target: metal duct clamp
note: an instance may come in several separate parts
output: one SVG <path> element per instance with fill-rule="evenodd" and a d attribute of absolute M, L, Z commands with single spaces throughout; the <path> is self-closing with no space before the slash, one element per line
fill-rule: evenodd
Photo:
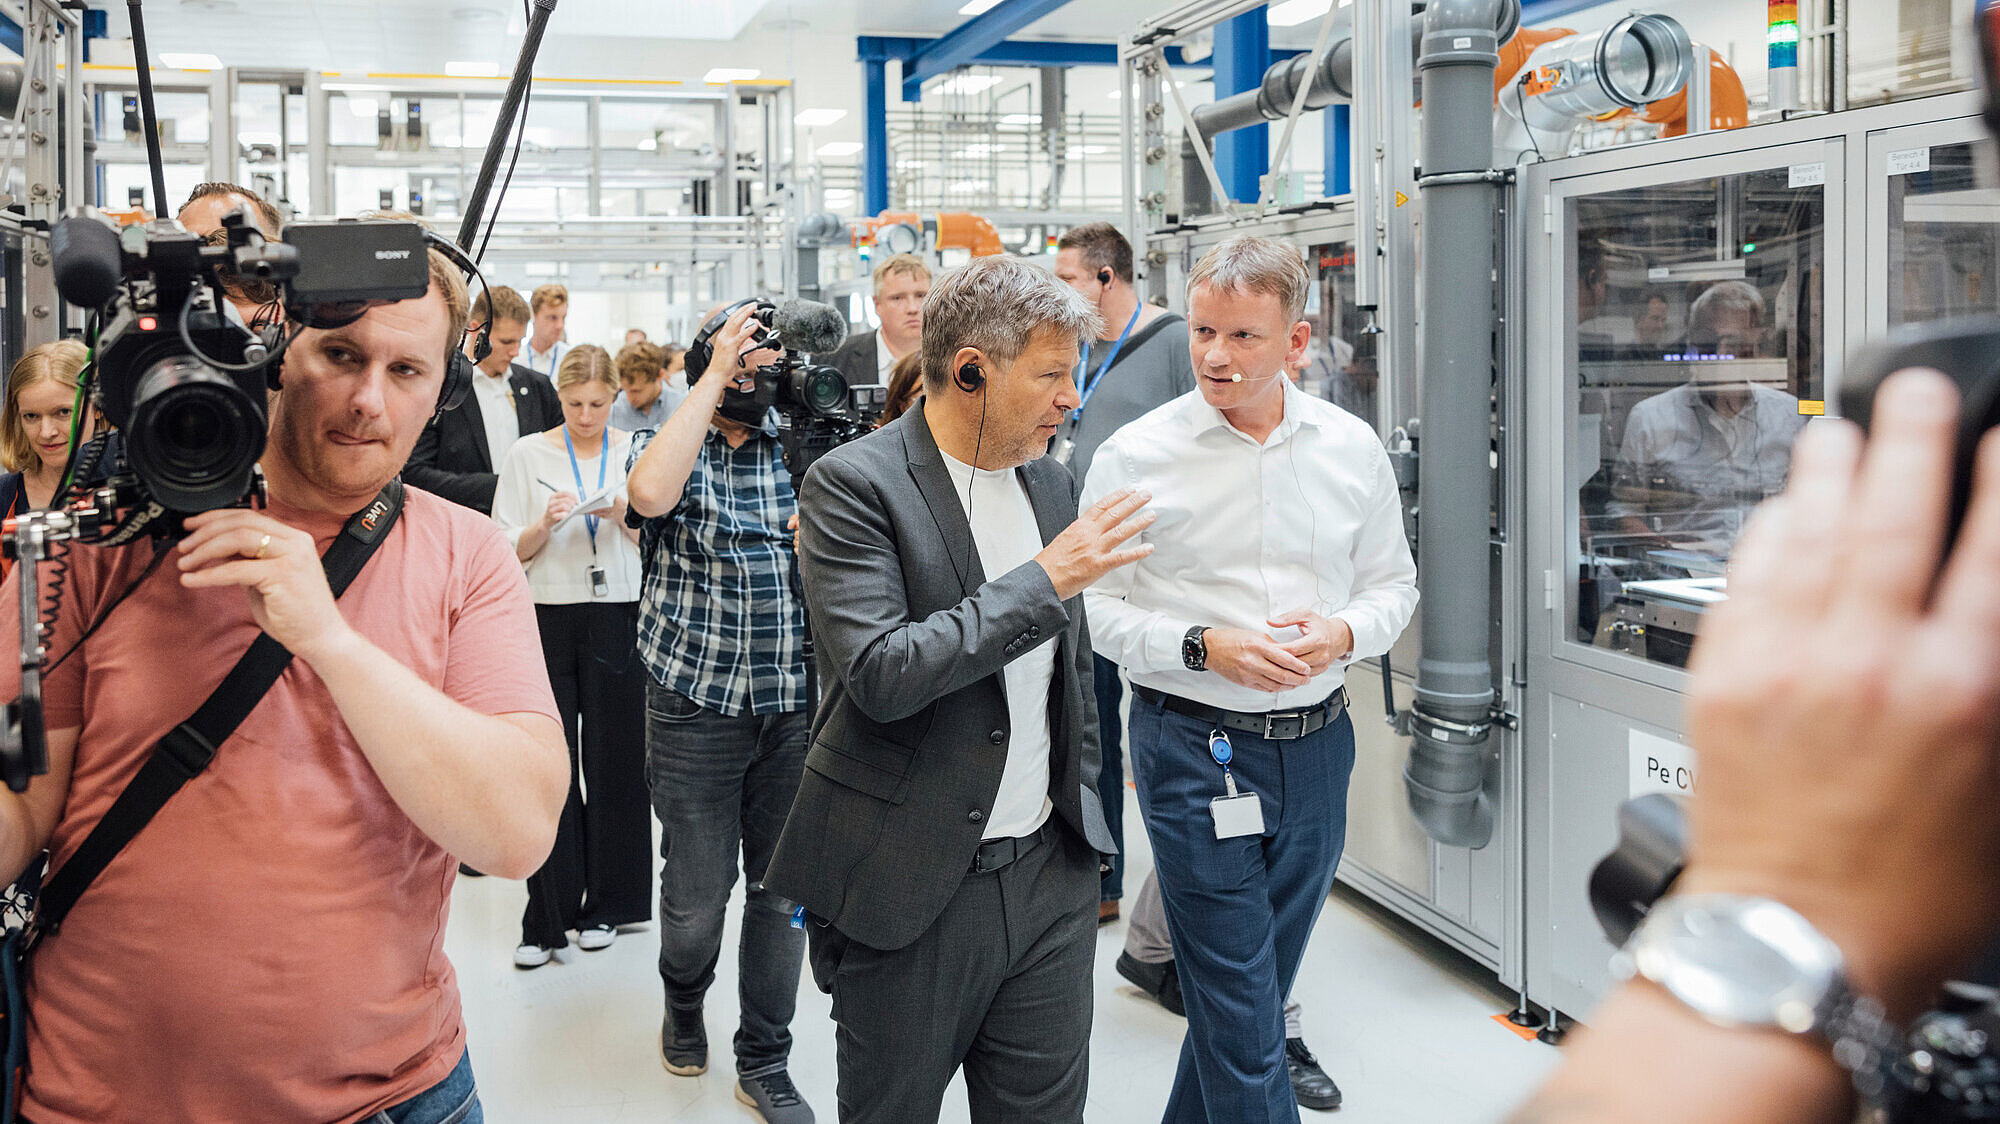
<path fill-rule="evenodd" d="M 1488 754 L 1487 745 L 1493 722 L 1464 723 L 1443 719 L 1414 708 L 1407 712 L 1407 723 L 1413 738 L 1404 774 L 1408 806 L 1429 836 L 1444 845 L 1480 849 L 1491 841 L 1494 823 L 1493 804 L 1484 786 Z"/>

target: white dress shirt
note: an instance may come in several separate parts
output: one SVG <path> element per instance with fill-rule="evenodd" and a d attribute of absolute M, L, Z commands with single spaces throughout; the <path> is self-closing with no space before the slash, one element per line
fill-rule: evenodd
<path fill-rule="evenodd" d="M 882 386 L 887 386 L 892 376 L 894 368 L 898 360 L 891 352 L 888 346 L 878 333 L 876 340 L 876 355 L 878 375 L 878 381 Z"/>
<path fill-rule="evenodd" d="M 601 600 L 608 602 L 636 602 L 640 594 L 641 566 L 637 545 L 628 538 L 619 522 L 608 515 L 598 517 L 594 543 L 585 517 L 577 517 L 553 532 L 544 547 L 524 565 L 533 600 L 540 605 L 573 604 Z M 566 445 L 543 434 L 530 434 L 520 438 L 502 458 L 491 516 L 515 546 L 525 529 L 541 520 L 553 493 L 564 490 L 580 497 L 598 490 L 601 457 L 579 455 L 573 468 Z M 607 431 L 609 461 L 601 461 L 604 483 L 616 486 L 622 499 L 631 434 L 614 429 Z M 605 571 L 607 596 L 596 598 L 589 574 L 593 566 Z"/>
<path fill-rule="evenodd" d="M 1333 405 L 1304 394 L 1288 381 L 1284 386 L 1284 420 L 1261 445 L 1236 429 L 1194 390 L 1122 427 L 1101 446 L 1090 468 L 1080 503 L 1085 508 L 1127 484 L 1151 491 L 1156 522 L 1131 543 L 1151 543 L 1155 552 L 1133 565 L 1114 570 L 1085 593 L 1095 651 L 1125 667 L 1133 683 L 1224 709 L 1253 713 L 1300 708 L 1323 700 L 1344 682 L 1345 665 L 1386 652 L 1410 619 L 1419 598 L 1393 473 L 1382 442 L 1368 424 Z M 1240 686 L 1213 672 L 1188 671 L 1182 659 L 1182 638 L 1191 626 L 1251 629 L 1292 639 L 1297 629 L 1273 630 L 1267 620 L 1301 608 L 1348 624 L 1354 649 L 1309 684 L 1274 694 Z"/>
<path fill-rule="evenodd" d="M 1056 643 L 1052 637 L 1028 649 L 1005 666 L 1003 679 L 1011 732 L 1001 781 L 983 839 L 1023 837 L 1040 829 L 1054 807 L 1049 799 L 1051 744 L 1048 705 L 1055 667 Z M 989 577 L 1008 573 L 1029 562 L 1043 547 L 1038 523 L 1018 470 L 978 471 L 946 454 L 942 456 L 969 520 L 982 567 Z"/>
<path fill-rule="evenodd" d="M 558 339 L 547 352 L 536 351 L 531 342 L 524 344 L 520 358 L 523 365 L 553 381 L 562 356 L 569 346 Z"/>
<path fill-rule="evenodd" d="M 490 462 L 497 474 L 514 442 L 520 437 L 518 414 L 514 391 L 506 373 L 495 377 L 475 368 L 473 388 L 477 397 L 486 435 Z"/>

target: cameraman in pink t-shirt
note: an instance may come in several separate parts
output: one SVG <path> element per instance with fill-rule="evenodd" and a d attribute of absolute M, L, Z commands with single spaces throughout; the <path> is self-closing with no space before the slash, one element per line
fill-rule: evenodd
<path fill-rule="evenodd" d="M 58 874 L 163 736 L 213 691 L 261 629 L 297 656 L 203 772 L 179 791 L 85 891 L 63 925 L 36 947 L 28 989 L 28 1061 L 21 1115 L 36 1124 L 243 1120 L 453 1122 L 479 1121 L 455 976 L 442 950 L 451 886 L 460 861 L 505 877 L 526 878 L 549 852 L 567 786 L 566 757 L 524 577 L 499 531 L 480 514 L 410 489 L 400 519 L 337 604 L 318 557 L 346 521 L 397 475 L 433 409 L 468 316 L 466 286 L 435 251 L 425 297 L 376 307 L 345 329 L 304 331 L 286 353 L 263 462 L 271 497 L 266 509 L 221 508 L 188 519 L 189 535 L 151 572 L 149 547 L 71 548 L 50 653 L 69 652 L 90 620 L 105 620 L 45 681 L 50 769 L 22 794 L 0 791 L 0 879 L 12 879 L 45 847 Z M 8 620 L 0 644 L 18 644 L 18 621 Z M 55 593 L 44 567 L 44 605 Z"/>

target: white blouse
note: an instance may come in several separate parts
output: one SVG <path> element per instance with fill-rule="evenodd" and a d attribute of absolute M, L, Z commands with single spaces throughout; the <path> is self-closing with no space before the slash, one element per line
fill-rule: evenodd
<path fill-rule="evenodd" d="M 630 434 L 608 428 L 600 455 L 578 456 L 574 470 L 559 429 L 521 437 L 507 452 L 502 463 L 491 516 L 516 546 L 523 531 L 541 521 L 551 496 L 560 491 L 583 497 L 598 490 L 600 456 L 610 457 L 603 469 L 605 484 L 615 486 L 623 499 Z M 586 517 L 578 516 L 554 531 L 542 549 L 524 565 L 533 599 L 537 604 L 573 604 L 593 601 L 634 602 L 639 598 L 641 576 L 639 552 L 618 521 L 608 513 L 597 517 L 594 548 Z M 590 569 L 602 568 L 608 589 L 605 597 L 594 597 Z"/>

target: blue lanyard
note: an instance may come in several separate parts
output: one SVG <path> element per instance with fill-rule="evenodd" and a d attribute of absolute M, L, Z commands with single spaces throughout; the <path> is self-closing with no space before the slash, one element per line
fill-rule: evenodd
<path fill-rule="evenodd" d="M 549 353 L 550 368 L 546 373 L 552 380 L 555 375 L 564 346 L 562 342 L 558 341 L 552 347 Z M 535 369 L 534 357 L 531 350 L 529 366 L 531 370 Z"/>
<path fill-rule="evenodd" d="M 566 447 L 579 493 L 583 491 L 584 487 L 577 458 L 569 429 L 566 424 L 563 428 Z M 601 436 L 601 442 L 599 458 L 599 474 L 597 488 L 601 491 L 605 482 L 609 455 L 608 432 Z M 595 534 L 599 521 L 597 517 L 586 514 L 585 519 L 593 553 L 596 554 Z"/>
<path fill-rule="evenodd" d="M 1110 353 L 1081 391 L 1079 405 L 1071 414 L 1073 420 L 1080 417 L 1110 367 L 1116 360 L 1136 324 L 1143 307 L 1142 303 L 1134 312 Z M 1079 360 L 1079 369 L 1085 369 L 1086 360 Z"/>

